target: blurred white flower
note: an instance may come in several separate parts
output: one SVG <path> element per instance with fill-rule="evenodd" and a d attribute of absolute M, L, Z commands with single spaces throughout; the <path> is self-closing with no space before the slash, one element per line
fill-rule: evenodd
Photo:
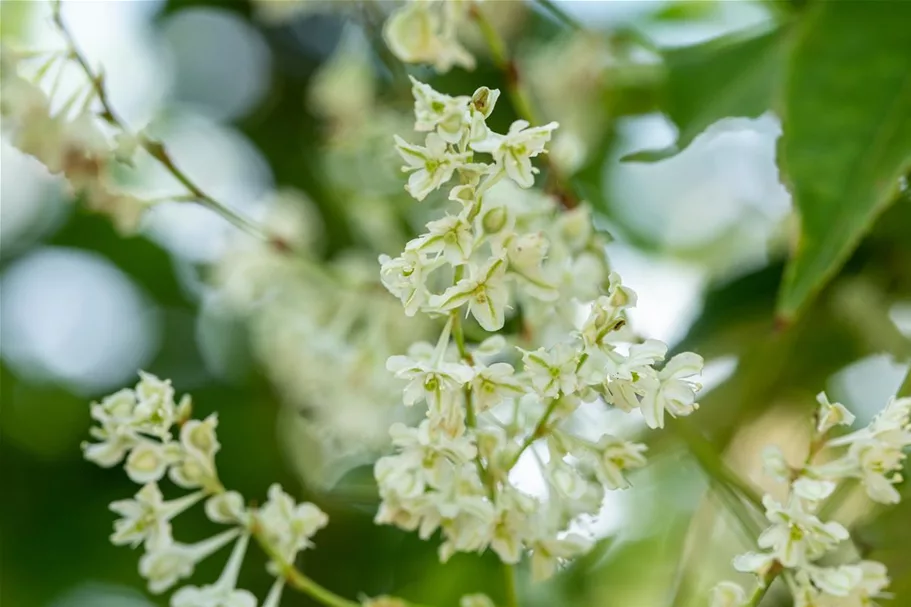
<path fill-rule="evenodd" d="M 114 545 L 129 545 L 134 548 L 144 543 L 147 549 L 153 550 L 171 542 L 171 533 L 170 520 L 185 511 L 203 498 L 205 493 L 198 492 L 170 501 L 165 502 L 157 484 L 153 482 L 142 487 L 133 499 L 116 501 L 110 504 L 110 509 L 122 517 L 114 523 L 115 530 L 110 539 Z"/>
<path fill-rule="evenodd" d="M 311 538 L 320 529 L 328 525 L 328 516 L 312 503 L 296 503 L 277 483 L 269 487 L 267 502 L 257 511 L 256 520 L 262 527 L 266 540 L 286 563 L 291 563 L 300 551 L 312 546 Z"/>
<path fill-rule="evenodd" d="M 191 576 L 197 564 L 210 556 L 238 537 L 241 533 L 241 529 L 232 529 L 191 545 L 175 542 L 169 543 L 146 552 L 139 562 L 139 572 L 148 582 L 150 592 L 157 594 L 164 592 L 173 586 L 181 579 Z"/>
<path fill-rule="evenodd" d="M 711 594 L 710 607 L 740 607 L 746 603 L 746 594 L 741 585 L 726 581 L 717 584 L 712 590 Z"/>
<path fill-rule="evenodd" d="M 191 586 L 186 586 L 178 590 L 171 598 L 171 607 L 256 607 L 257 601 L 254 595 L 246 590 L 236 588 L 237 579 L 246 551 L 249 540 L 249 535 L 242 535 L 237 541 L 229 559 L 220 577 L 214 584 L 201 587 Z"/>

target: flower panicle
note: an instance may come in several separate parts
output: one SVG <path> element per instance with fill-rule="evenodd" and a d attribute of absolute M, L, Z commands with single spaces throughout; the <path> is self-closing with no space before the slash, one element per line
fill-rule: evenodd
<path fill-rule="evenodd" d="M 415 428 L 398 424 L 391 429 L 395 453 L 380 459 L 374 468 L 382 501 L 375 522 L 417 532 L 423 539 L 441 531 L 440 560 L 445 561 L 457 552 L 494 551 L 504 563 L 515 564 L 529 551 L 534 578 L 549 578 L 563 562 L 588 552 L 593 541 L 569 529 L 575 519 L 598 512 L 606 490 L 629 488 L 628 472 L 646 465 L 644 445 L 608 433 L 590 441 L 561 427 L 585 401 L 598 401 L 626 412 L 637 411 L 651 428 L 663 428 L 667 416 L 686 416 L 696 410 L 702 358 L 689 352 L 666 360 L 667 345 L 653 339 L 637 345 L 626 330 L 629 310 L 636 304 L 636 296 L 609 267 L 601 238 L 592 226 L 590 210 L 584 204 L 567 212 L 554 197 L 535 189 L 535 158 L 544 155 L 557 123 L 535 126 L 518 119 L 504 135 L 493 131 L 485 123 L 494 110 L 500 92 L 483 86 L 470 95 L 448 96 L 413 78 L 415 130 L 424 135 L 424 144 L 413 144 L 396 135 L 394 143 L 409 176 L 405 190 L 419 202 L 448 187 L 448 207 L 426 224 L 426 232 L 409 241 L 399 256 L 380 256 L 380 279 L 388 291 L 402 302 L 405 314 L 447 319 L 436 347 L 424 341 L 389 359 L 386 368 L 404 383 L 402 401 L 405 406 L 426 405 L 426 418 Z M 546 499 L 531 496 L 511 481 L 510 471 L 525 454 L 536 458 L 550 492 Z M 513 317 L 524 327 L 517 343 L 510 345 L 501 333 Z M 466 342 L 467 321 L 491 336 L 475 346 Z M 587 317 L 580 325 L 576 316 L 586 309 Z"/>
<path fill-rule="evenodd" d="M 82 445 L 86 459 L 103 467 L 122 465 L 129 478 L 142 486 L 133 498 L 113 502 L 109 508 L 121 517 L 115 523 L 111 541 L 116 545 L 143 546 L 144 552 L 139 561 L 139 571 L 153 594 L 166 592 L 194 573 L 195 566 L 230 544 L 234 546 L 220 577 L 210 585 L 179 587 L 171 598 L 171 607 L 198 607 L 202 605 L 228 604 L 238 607 L 256 607 L 257 601 L 253 594 L 237 587 L 238 575 L 246 554 L 250 538 L 255 537 L 269 555 L 268 571 L 277 579 L 264 604 L 278 607 L 288 568 L 300 551 L 313 547 L 312 536 L 328 523 L 328 516 L 312 503 L 298 503 L 277 484 L 271 486 L 265 503 L 258 508 L 249 507 L 241 494 L 224 489 L 218 477 L 215 456 L 221 446 L 217 437 L 217 416 L 213 414 L 201 420 L 192 418 L 192 403 L 189 395 L 177 400 L 171 382 L 147 373 L 140 373 L 140 381 L 134 388 L 121 390 L 91 405 L 91 413 L 96 425 L 89 431 L 96 441 Z M 204 503 L 204 512 L 211 522 L 228 528 L 194 544 L 181 543 L 172 536 L 171 520 L 200 503 Z M 159 485 L 166 476 L 179 488 L 191 492 L 166 501 Z"/>
<path fill-rule="evenodd" d="M 756 540 L 761 551 L 741 554 L 732 563 L 737 570 L 757 574 L 761 588 L 768 585 L 771 576 L 783 573 L 796 606 L 825 605 L 845 607 L 852 605 L 870 605 L 875 599 L 887 596 L 884 592 L 890 582 L 886 568 L 882 563 L 866 560 L 836 565 L 821 565 L 821 561 L 836 550 L 840 543 L 850 539 L 850 532 L 838 522 L 821 520 L 822 506 L 832 496 L 839 484 L 850 479 L 858 479 L 870 500 L 884 504 L 896 504 L 901 497 L 894 486 L 902 480 L 900 472 L 905 457 L 904 449 L 911 444 L 911 398 L 893 398 L 866 428 L 834 438 L 830 436 L 835 428 L 853 425 L 855 416 L 840 403 L 831 403 L 825 393 L 820 393 L 809 452 L 803 466 L 791 466 L 777 447 L 769 446 L 762 452 L 765 472 L 789 485 L 788 497 L 783 504 L 767 494 L 762 498 L 766 517 L 770 524 Z M 743 588 L 730 582 L 722 582 L 713 589 L 711 607 L 739 607 L 747 604 Z M 814 463 L 816 457 L 824 448 L 843 451 L 821 464 Z"/>

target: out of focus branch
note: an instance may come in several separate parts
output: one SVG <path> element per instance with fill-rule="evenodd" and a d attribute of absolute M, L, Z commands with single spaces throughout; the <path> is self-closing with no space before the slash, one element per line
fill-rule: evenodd
<path fill-rule="evenodd" d="M 294 247 L 282 237 L 269 232 L 265 227 L 238 213 L 206 193 L 187 175 L 175 164 L 164 144 L 140 133 L 137 137 L 139 144 L 188 190 L 191 196 L 175 200 L 192 201 L 210 209 L 238 228 L 256 238 L 265 242 L 275 250 L 282 253 L 294 253 Z M 102 107 L 101 118 L 125 133 L 132 133 L 127 125 L 115 112 L 109 100 L 105 86 L 103 74 L 95 72 L 78 48 L 75 39 L 62 19 L 61 4 L 59 0 L 53 4 L 53 21 L 67 44 L 69 56 L 77 62 L 90 82 Z"/>
<path fill-rule="evenodd" d="M 518 115 L 533 126 L 542 124 L 536 115 L 527 91 L 524 87 L 518 66 L 515 61 L 509 55 L 505 41 L 477 4 L 472 4 L 470 8 L 470 15 L 476 22 L 491 52 L 494 63 L 503 72 L 507 91 L 510 101 Z M 569 180 L 561 172 L 548 156 L 542 156 L 546 165 L 550 177 L 556 185 L 555 193 L 563 206 L 570 209 L 576 207 L 579 202 L 579 197 Z"/>
<path fill-rule="evenodd" d="M 573 29 L 580 30 L 584 29 L 584 27 L 580 22 L 570 15 L 560 7 L 552 0 L 537 0 L 537 2 L 541 7 L 558 21 Z"/>

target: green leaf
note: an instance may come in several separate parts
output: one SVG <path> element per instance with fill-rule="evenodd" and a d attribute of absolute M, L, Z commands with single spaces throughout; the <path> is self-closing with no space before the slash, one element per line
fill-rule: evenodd
<path fill-rule="evenodd" d="M 801 219 L 800 233 L 779 294 L 778 313 L 783 320 L 789 320 L 833 277 L 883 210 L 897 195 L 899 178 L 911 167 L 911 3 L 821 2 L 800 24 L 785 84 L 783 103 L 783 134 L 779 148 L 779 165 Z"/>
<path fill-rule="evenodd" d="M 664 61 L 667 71 L 663 109 L 678 128 L 679 134 L 676 144 L 664 149 L 642 151 L 623 157 L 623 161 L 652 162 L 673 156 L 684 149 L 710 125 L 726 117 L 757 117 L 770 108 L 783 72 L 787 45 L 784 29 L 775 29 L 758 34 L 724 36 L 699 45 L 669 50 L 664 53 Z"/>

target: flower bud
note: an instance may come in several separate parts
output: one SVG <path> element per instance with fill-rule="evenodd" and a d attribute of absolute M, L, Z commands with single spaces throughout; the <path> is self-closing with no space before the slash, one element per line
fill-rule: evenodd
<path fill-rule="evenodd" d="M 167 469 L 168 461 L 160 444 L 149 441 L 138 444 L 131 452 L 126 461 L 125 470 L 130 479 L 138 483 L 144 484 L 161 479 Z"/>
<path fill-rule="evenodd" d="M 783 481 L 789 479 L 791 472 L 791 468 L 787 462 L 782 452 L 777 446 L 769 445 L 763 450 L 762 455 L 763 469 L 766 474 L 777 480 Z"/>
<path fill-rule="evenodd" d="M 486 118 L 489 117 L 493 110 L 501 92 L 497 89 L 492 90 L 484 85 L 476 90 L 472 97 L 471 102 L 471 107 L 481 114 Z"/>
<path fill-rule="evenodd" d="M 496 234 L 505 227 L 508 216 L 506 209 L 502 206 L 493 208 L 485 213 L 482 220 L 482 225 L 485 231 L 489 234 Z"/>

